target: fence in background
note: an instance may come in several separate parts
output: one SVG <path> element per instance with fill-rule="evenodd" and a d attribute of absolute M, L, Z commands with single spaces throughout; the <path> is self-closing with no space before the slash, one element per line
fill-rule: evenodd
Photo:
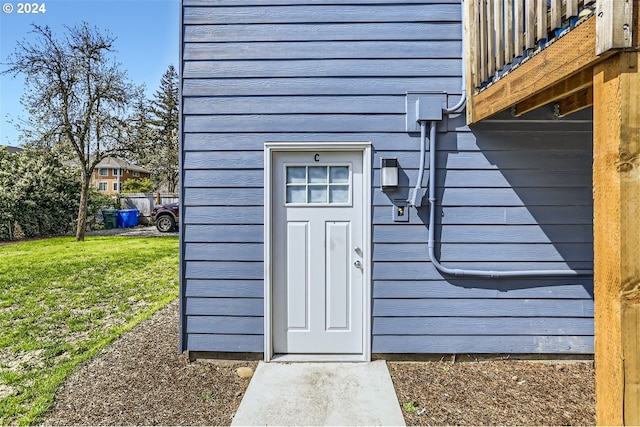
<path fill-rule="evenodd" d="M 151 220 L 150 219 L 151 211 L 154 205 L 164 203 L 177 203 L 179 199 L 177 194 L 173 193 L 129 193 L 120 195 L 120 205 L 122 209 L 136 209 L 140 212 L 139 217 L 139 224 L 149 224 Z"/>

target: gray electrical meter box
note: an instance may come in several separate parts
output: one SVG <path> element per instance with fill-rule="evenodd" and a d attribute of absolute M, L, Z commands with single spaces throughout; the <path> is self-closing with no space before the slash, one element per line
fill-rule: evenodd
<path fill-rule="evenodd" d="M 406 95 L 406 132 L 420 132 L 420 128 L 419 121 L 441 121 L 443 118 L 443 108 L 446 108 L 447 96 L 444 92 L 435 93 L 421 92 L 408 92 Z"/>

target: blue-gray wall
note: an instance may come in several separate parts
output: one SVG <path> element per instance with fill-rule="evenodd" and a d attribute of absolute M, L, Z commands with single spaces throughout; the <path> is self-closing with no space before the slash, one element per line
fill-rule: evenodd
<path fill-rule="evenodd" d="M 459 99 L 461 82 L 461 9 L 458 0 L 423 1 L 353 0 L 347 2 L 299 0 L 183 0 L 183 176 L 183 258 L 182 262 L 183 350 L 263 352 L 263 144 L 267 141 L 371 141 L 374 148 L 373 197 L 373 353 L 591 353 L 593 349 L 593 287 L 591 278 L 499 280 L 445 278 L 427 261 L 427 208 L 410 212 L 410 223 L 392 223 L 392 200 L 406 198 L 409 184 L 415 184 L 418 162 L 419 136 L 405 131 L 405 94 L 409 91 L 446 91 L 451 105 Z M 548 121 L 544 113 L 531 122 L 516 121 L 507 117 L 469 129 L 461 116 L 447 121 L 438 134 L 438 254 L 447 266 L 499 269 L 592 268 L 591 132 L 589 123 Z M 379 157 L 397 156 L 402 170 L 400 191 L 384 194 L 379 187 Z"/>

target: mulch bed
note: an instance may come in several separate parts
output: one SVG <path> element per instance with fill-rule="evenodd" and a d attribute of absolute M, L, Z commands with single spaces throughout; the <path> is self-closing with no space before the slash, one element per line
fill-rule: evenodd
<path fill-rule="evenodd" d="M 389 362 L 388 365 L 400 403 L 413 407 L 411 412 L 403 409 L 407 425 L 595 425 L 595 398 L 593 362 L 553 363 L 514 361 L 491 361 L 458 363 L 444 362 L 419 363 L 409 362 Z"/>
<path fill-rule="evenodd" d="M 205 361 L 189 362 L 186 354 L 178 355 L 178 303 L 174 301 L 118 340 L 68 378 L 57 394 L 54 406 L 42 421 L 46 425 L 229 425 L 250 381 L 237 375 L 236 369 L 244 365 L 255 369 L 257 362 L 219 361 Z M 594 383 L 593 362 L 565 363 L 546 363 L 511 361 L 454 363 L 448 362 L 388 362 L 400 404 L 412 410 L 402 409 L 407 425 L 591 425 L 595 423 Z"/>

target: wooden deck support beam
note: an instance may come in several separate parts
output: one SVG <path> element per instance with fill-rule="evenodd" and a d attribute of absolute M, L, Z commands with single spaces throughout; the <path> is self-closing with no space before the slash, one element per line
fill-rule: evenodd
<path fill-rule="evenodd" d="M 615 55 L 595 66 L 593 84 L 594 108 L 594 149 L 593 184 L 594 191 L 595 325 L 596 401 L 596 420 L 598 425 L 640 425 L 640 70 L 640 52 L 628 52 Z"/>
<path fill-rule="evenodd" d="M 469 123 L 479 122 L 549 88 L 604 59 L 606 55 L 598 57 L 595 52 L 595 42 L 596 38 L 595 17 L 592 16 L 566 36 L 561 38 L 553 44 L 515 69 L 500 80 L 473 97 L 473 114 L 467 114 L 467 119 Z"/>
<path fill-rule="evenodd" d="M 556 105 L 557 107 L 556 113 L 558 117 L 564 117 L 589 107 L 593 106 L 593 89 L 591 86 L 584 89 L 558 101 Z"/>
<path fill-rule="evenodd" d="M 544 105 L 567 97 L 591 86 L 592 85 L 593 75 L 592 69 L 588 68 L 578 73 L 573 75 L 551 87 L 515 105 L 515 116 L 517 117 Z"/>

